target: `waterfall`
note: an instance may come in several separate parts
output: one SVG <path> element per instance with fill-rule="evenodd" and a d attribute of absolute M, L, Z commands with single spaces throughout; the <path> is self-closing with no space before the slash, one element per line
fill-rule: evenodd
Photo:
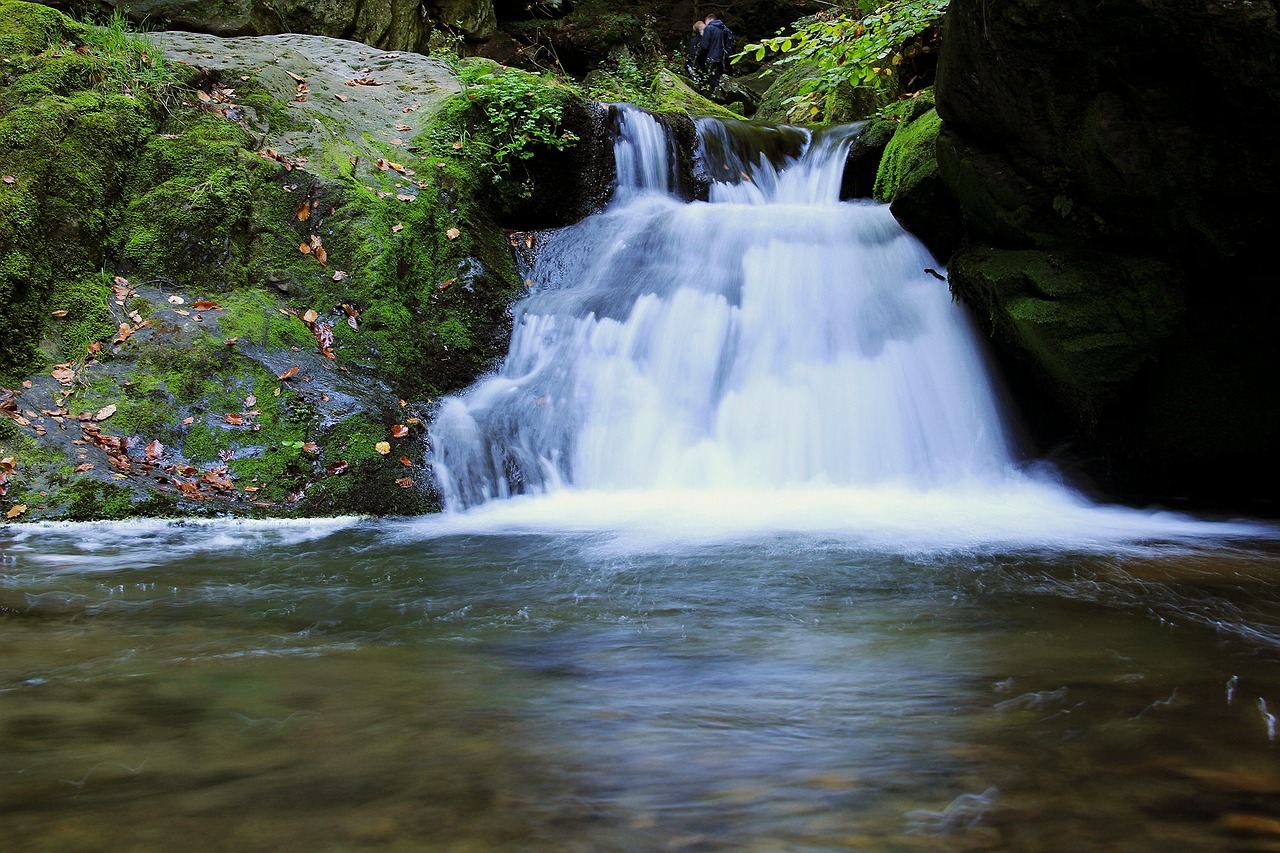
<path fill-rule="evenodd" d="M 793 128 L 771 131 L 773 156 L 751 152 L 724 122 L 706 118 L 699 123 L 703 167 L 714 179 L 709 202 L 686 203 L 670 196 L 669 142 L 662 128 L 645 112 L 623 108 L 617 126 L 618 194 L 607 211 L 551 235 L 530 274 L 532 293 L 519 305 L 509 353 L 500 370 L 442 405 L 431 432 L 435 471 L 449 510 L 523 493 L 562 490 L 740 490 L 891 483 L 917 488 L 1006 478 L 1015 467 L 1001 416 L 972 333 L 943 283 L 927 270 L 939 266 L 879 203 L 839 201 L 839 190 L 852 128 L 814 136 Z"/>

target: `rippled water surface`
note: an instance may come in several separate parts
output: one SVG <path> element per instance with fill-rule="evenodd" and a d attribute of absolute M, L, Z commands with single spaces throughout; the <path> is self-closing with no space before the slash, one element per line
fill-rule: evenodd
<path fill-rule="evenodd" d="M 16 850 L 648 850 L 1275 849 L 1280 842 L 1280 781 L 1274 716 L 1280 706 L 1280 550 L 1270 535 L 1101 549 L 883 548 L 778 532 L 735 544 L 666 542 L 648 549 L 603 533 L 509 534 L 446 527 L 443 522 L 333 521 L 307 525 L 155 524 L 16 528 L 0 532 L 0 847 Z"/>

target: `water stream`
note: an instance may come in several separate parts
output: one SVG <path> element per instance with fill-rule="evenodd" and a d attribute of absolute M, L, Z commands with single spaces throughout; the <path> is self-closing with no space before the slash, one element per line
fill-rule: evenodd
<path fill-rule="evenodd" d="M 1094 505 L 1019 453 L 965 316 L 930 270 L 941 267 L 876 204 L 838 202 L 838 164 L 849 134 L 768 130 L 764 155 L 724 124 L 703 122 L 705 169 L 719 180 L 706 203 L 673 199 L 667 138 L 643 114 L 623 112 L 618 197 L 605 213 L 545 237 L 508 359 L 499 371 L 443 406 L 430 436 L 449 512 L 425 519 L 23 525 L 0 530 L 0 847 L 17 850 L 440 851 L 1253 850 L 1280 846 L 1276 715 L 1280 698 L 1280 531 L 1271 524 Z"/>

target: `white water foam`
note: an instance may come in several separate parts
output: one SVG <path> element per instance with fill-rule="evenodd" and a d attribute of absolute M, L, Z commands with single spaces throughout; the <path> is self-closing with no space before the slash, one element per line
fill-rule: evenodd
<path fill-rule="evenodd" d="M 645 542 L 730 540 L 768 531 L 850 539 L 879 547 L 968 548 L 980 542 L 1018 547 L 1089 548 L 1165 538 L 1265 535 L 1263 526 L 1212 524 L 1173 514 L 1096 506 L 1052 479 L 1028 475 L 1016 454 L 980 346 L 963 310 L 933 273 L 941 269 L 923 246 L 896 223 L 885 205 L 838 200 L 849 135 L 810 140 L 796 158 L 726 156 L 706 164 L 708 174 L 729 177 L 711 188 L 711 203 L 684 203 L 664 193 L 668 142 L 648 115 L 624 110 L 618 145 L 621 179 L 630 183 L 607 211 L 551 236 L 533 272 L 534 292 L 520 305 L 508 357 L 498 372 L 443 403 L 430 432 L 434 470 L 449 512 L 423 530 L 629 531 Z M 707 120 L 700 127 L 712 150 L 742 149 L 723 123 Z"/>

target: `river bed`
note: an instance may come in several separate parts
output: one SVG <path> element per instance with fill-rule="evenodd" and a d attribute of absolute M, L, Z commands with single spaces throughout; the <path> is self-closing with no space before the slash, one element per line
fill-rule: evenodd
<path fill-rule="evenodd" d="M 1142 542 L 1119 548 L 941 547 L 894 549 L 781 530 L 740 541 L 662 542 L 648 548 L 599 532 L 534 533 L 462 528 L 431 520 L 40 525 L 0 530 L 0 818 L 8 849 L 31 851 L 147 850 L 752 851 L 1015 849 L 1264 850 L 1280 848 L 1280 774 L 1275 716 L 1280 705 L 1280 547 L 1272 536 Z"/>

